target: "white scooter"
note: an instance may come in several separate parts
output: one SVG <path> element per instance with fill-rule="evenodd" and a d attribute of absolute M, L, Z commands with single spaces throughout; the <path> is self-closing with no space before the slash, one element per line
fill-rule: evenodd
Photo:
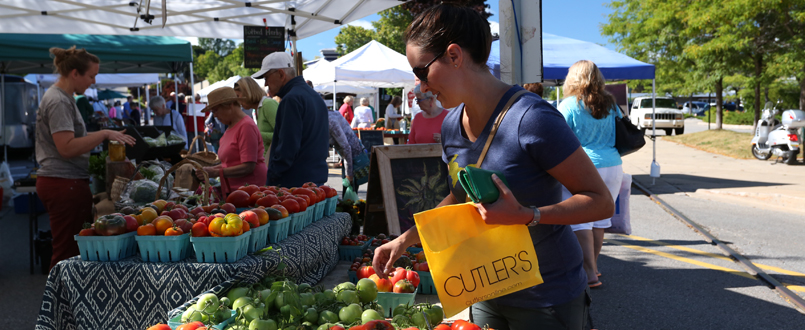
<path fill-rule="evenodd" d="M 755 135 L 751 142 L 752 146 L 752 153 L 758 160 L 767 160 L 773 155 L 783 159 L 781 161 L 791 165 L 797 163 L 796 158 L 800 150 L 800 142 L 797 133 L 797 129 L 805 126 L 805 113 L 801 110 L 787 110 L 782 113 L 782 124 L 778 124 L 777 120 L 773 117 L 780 111 L 775 109 L 771 102 L 767 102 L 761 118 L 758 123 Z"/>

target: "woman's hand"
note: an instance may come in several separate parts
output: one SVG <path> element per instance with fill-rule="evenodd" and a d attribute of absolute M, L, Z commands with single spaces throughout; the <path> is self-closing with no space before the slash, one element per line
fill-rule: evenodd
<path fill-rule="evenodd" d="M 376 274 L 382 279 L 386 279 L 392 272 L 395 268 L 393 266 L 394 262 L 401 256 L 406 247 L 401 243 L 401 237 L 398 237 L 390 242 L 380 246 L 375 250 L 372 264 Z"/>
<path fill-rule="evenodd" d="M 529 208 L 522 206 L 513 195 L 511 191 L 497 176 L 493 174 L 492 179 L 500 191 L 500 196 L 496 202 L 489 204 L 474 204 L 485 223 L 492 225 L 523 225 L 529 223 L 533 217 L 533 211 Z"/>
<path fill-rule="evenodd" d="M 220 166 L 213 166 L 211 167 L 203 167 L 202 170 L 207 173 L 209 178 L 212 178 L 220 176 L 219 175 Z M 196 175 L 198 179 L 203 181 L 204 179 L 203 173 L 199 171 L 196 171 Z"/>
<path fill-rule="evenodd" d="M 106 139 L 123 143 L 127 144 L 131 146 L 135 145 L 136 139 L 129 135 L 124 134 L 126 130 L 124 129 L 120 131 L 108 130 L 106 132 Z"/>

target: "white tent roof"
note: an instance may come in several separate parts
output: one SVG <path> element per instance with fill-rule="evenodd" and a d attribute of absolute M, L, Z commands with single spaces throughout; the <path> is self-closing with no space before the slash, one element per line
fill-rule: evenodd
<path fill-rule="evenodd" d="M 294 0 L 290 1 L 270 0 L 204 0 L 182 1 L 152 1 L 148 14 L 154 15 L 150 25 L 140 17 L 146 14 L 145 1 L 113 0 L 3 0 L 0 18 L 0 33 L 108 34 L 224 38 L 243 39 L 243 26 L 281 26 L 291 28 L 291 15 L 295 16 L 297 38 L 302 39 L 401 4 L 401 0 Z M 166 2 L 165 16 L 161 7 Z M 164 29 L 162 19 L 166 19 Z"/>
<path fill-rule="evenodd" d="M 406 57 L 376 41 L 373 40 L 360 48 L 332 62 L 327 63 L 320 61 L 302 74 L 316 85 L 331 84 L 335 81 L 336 86 L 343 85 L 366 87 L 378 87 L 382 88 L 399 87 L 414 87 L 415 77 L 408 62 Z"/>
<path fill-rule="evenodd" d="M 101 89 L 123 87 L 140 87 L 147 84 L 155 84 L 159 82 L 159 78 L 158 74 L 98 74 L 96 77 L 95 87 Z M 25 76 L 25 79 L 38 84 L 43 87 L 47 88 L 54 84 L 60 76 L 56 74 L 30 74 Z"/>
<path fill-rule="evenodd" d="M 334 71 L 332 63 L 326 60 L 321 59 L 303 71 L 303 76 L 305 80 L 309 80 L 313 83 L 315 91 L 325 94 L 328 93 L 333 93 L 333 79 Z M 339 93 L 364 94 L 377 92 L 371 87 L 363 87 L 344 84 L 336 84 L 336 92 Z"/>

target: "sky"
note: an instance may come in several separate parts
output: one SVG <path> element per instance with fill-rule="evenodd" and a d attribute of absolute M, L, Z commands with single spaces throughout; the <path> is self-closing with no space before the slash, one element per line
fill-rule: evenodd
<path fill-rule="evenodd" d="M 565 0 L 559 1 L 543 0 L 542 4 L 543 32 L 565 37 L 601 44 L 615 51 L 615 45 L 608 43 L 607 38 L 602 36 L 600 32 L 600 25 L 607 22 L 607 16 L 613 11 L 605 5 L 610 2 L 603 0 Z M 332 48 L 336 47 L 334 40 L 340 29 L 338 27 L 298 41 L 297 48 L 302 54 L 304 59 L 311 60 L 320 54 L 320 49 Z M 493 15 L 488 19 L 492 25 L 493 33 L 499 21 L 498 0 L 488 0 L 485 2 L 491 6 L 490 11 Z M 371 22 L 379 20 L 379 15 L 374 14 L 349 23 L 350 24 L 372 29 Z M 197 44 L 197 38 L 182 38 L 190 40 L 193 44 Z"/>

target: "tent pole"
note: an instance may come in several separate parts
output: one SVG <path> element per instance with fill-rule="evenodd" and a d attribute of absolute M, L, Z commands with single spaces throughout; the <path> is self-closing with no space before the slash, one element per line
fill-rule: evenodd
<path fill-rule="evenodd" d="M 656 79 L 652 79 L 652 142 L 653 148 L 652 163 L 650 169 L 650 175 L 652 178 L 652 185 L 655 184 L 656 178 L 660 176 L 660 167 L 656 160 L 656 93 Z"/>
<path fill-rule="evenodd" d="M 196 115 L 197 115 L 196 110 L 195 96 L 194 85 L 194 79 L 193 64 L 191 61 L 189 64 L 190 73 L 191 87 L 191 96 L 193 100 L 192 105 L 192 113 L 191 120 L 194 130 L 194 135 L 195 133 L 194 139 L 198 135 L 198 131 Z M 194 145 L 196 146 L 196 151 L 199 151 L 198 142 Z M 189 107 L 191 104 L 186 105 Z M 204 143 L 206 142 L 201 142 Z"/>
<path fill-rule="evenodd" d="M 137 101 L 139 104 L 140 96 L 141 98 L 140 89 L 138 86 L 137 91 Z M 129 115 L 131 115 L 130 113 Z M 139 109 L 139 106 L 138 107 Z M 141 114 L 142 116 L 142 113 Z"/>
<path fill-rule="evenodd" d="M 336 101 L 336 97 L 337 93 L 336 92 L 336 84 L 337 80 L 334 80 L 333 87 L 333 110 L 335 111 L 339 111 L 337 105 Z"/>
<path fill-rule="evenodd" d="M 376 87 L 376 91 L 375 104 L 375 112 L 377 113 L 377 117 L 379 118 L 375 118 L 374 117 L 375 121 L 379 120 L 380 106 L 380 102 L 379 100 L 380 96 L 379 92 L 379 88 Z"/>
<path fill-rule="evenodd" d="M 145 121 L 145 125 L 151 125 L 150 122 L 150 110 L 149 106 L 150 102 L 150 94 L 148 85 L 146 85 L 146 91 L 145 89 L 146 99 L 146 103 L 144 107 L 143 108 L 144 115 L 143 117 Z"/>
<path fill-rule="evenodd" d="M 3 138 L 4 156 L 4 162 L 8 162 L 7 151 L 8 145 L 8 141 L 5 118 L 5 95 L 6 91 L 5 86 L 5 69 L 0 75 L 0 122 L 2 125 L 0 134 L 1 134 Z"/>

